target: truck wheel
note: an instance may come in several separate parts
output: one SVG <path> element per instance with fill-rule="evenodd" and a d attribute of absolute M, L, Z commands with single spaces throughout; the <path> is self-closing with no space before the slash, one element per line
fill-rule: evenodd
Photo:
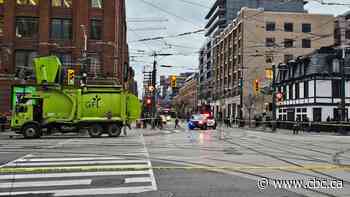
<path fill-rule="evenodd" d="M 109 126 L 108 129 L 108 133 L 110 137 L 119 137 L 122 131 L 122 130 L 121 126 L 120 126 L 116 124 L 113 124 Z"/>
<path fill-rule="evenodd" d="M 41 136 L 41 129 L 39 125 L 35 124 L 28 124 L 23 127 L 22 132 L 25 138 L 28 139 L 40 138 Z"/>
<path fill-rule="evenodd" d="M 90 126 L 88 130 L 90 137 L 94 138 L 98 138 L 101 137 L 101 136 L 103 132 L 103 127 L 97 124 L 95 125 Z"/>

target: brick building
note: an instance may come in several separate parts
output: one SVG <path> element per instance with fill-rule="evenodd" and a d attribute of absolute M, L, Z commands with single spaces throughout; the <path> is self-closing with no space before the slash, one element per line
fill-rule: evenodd
<path fill-rule="evenodd" d="M 252 116 L 264 113 L 266 104 L 271 103 L 271 96 L 258 92 L 257 95 L 254 91 L 254 81 L 257 80 L 261 89 L 270 86 L 270 82 L 265 76 L 265 69 L 270 68 L 275 64 L 286 62 L 302 55 L 308 54 L 323 46 L 330 46 L 334 44 L 334 17 L 330 15 L 313 14 L 292 12 L 277 12 L 265 11 L 261 9 L 255 9 L 243 8 L 238 17 L 214 40 L 214 52 L 213 56 L 215 71 L 215 89 L 214 98 L 216 102 L 214 109 L 216 114 L 222 114 L 226 117 L 238 117 L 242 108 L 243 118 L 248 118 L 249 110 Z M 240 88 L 240 82 L 241 78 L 243 82 L 243 89 Z"/>
<path fill-rule="evenodd" d="M 178 94 L 174 97 L 173 101 L 173 105 L 176 109 L 176 110 L 181 117 L 187 117 L 188 114 L 192 114 L 196 112 L 197 110 L 198 103 L 197 102 L 197 79 L 198 75 L 197 74 L 193 74 L 186 79 L 184 84 L 183 85 L 179 90 Z"/>
<path fill-rule="evenodd" d="M 78 71 L 85 44 L 87 44 L 87 50 L 91 63 L 88 69 L 89 76 L 96 78 L 108 79 L 120 84 L 123 74 L 122 69 L 124 64 L 128 62 L 128 46 L 126 40 L 125 0 L 0 0 L 0 92 L 0 112 L 8 111 L 10 84 L 19 82 L 26 83 L 23 79 L 26 78 L 31 79 L 27 76 L 32 74 L 32 59 L 38 56 L 57 55 L 65 66 L 74 68 Z M 84 34 L 88 38 L 85 43 Z"/>

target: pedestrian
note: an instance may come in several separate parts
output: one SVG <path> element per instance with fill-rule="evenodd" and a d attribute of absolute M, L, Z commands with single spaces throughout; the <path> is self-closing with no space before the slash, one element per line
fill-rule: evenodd
<path fill-rule="evenodd" d="M 328 116 L 326 120 L 328 122 L 332 121 L 331 120 L 330 116 Z"/>
<path fill-rule="evenodd" d="M 294 124 L 293 131 L 293 135 L 297 135 L 299 133 L 300 125 L 300 120 L 298 117 L 296 121 Z"/>
<path fill-rule="evenodd" d="M 179 124 L 179 120 L 177 116 L 175 119 L 175 127 L 176 129 L 179 125 L 177 124 Z"/>
<path fill-rule="evenodd" d="M 0 132 L 4 132 L 5 130 L 5 125 L 7 122 L 7 118 L 4 114 L 0 116 Z"/>

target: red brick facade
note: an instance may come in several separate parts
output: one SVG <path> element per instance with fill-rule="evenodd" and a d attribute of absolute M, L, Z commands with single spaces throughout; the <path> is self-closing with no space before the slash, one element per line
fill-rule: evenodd
<path fill-rule="evenodd" d="M 51 7 L 51 0 L 40 0 L 40 4 L 35 6 L 25 5 L 17 5 L 15 0 L 5 0 L 5 4 L 0 4 L 0 16 L 3 20 L 3 31 L 0 37 L 0 87 L 0 101 L 0 113 L 9 110 L 8 98 L 9 93 L 5 91 L 9 89 L 8 84 L 12 83 L 16 69 L 16 60 L 15 55 L 17 50 L 28 50 L 35 51 L 40 57 L 54 53 L 67 53 L 71 56 L 72 67 L 77 67 L 84 45 L 83 31 L 81 25 L 86 27 L 88 38 L 88 53 L 98 53 L 100 61 L 99 72 L 103 78 L 112 78 L 121 83 L 123 74 L 122 70 L 124 63 L 128 63 L 128 46 L 126 40 L 126 35 L 125 0 L 103 0 L 103 8 L 93 8 L 90 4 L 91 0 L 72 0 L 72 4 L 71 8 Z M 16 17 L 37 17 L 39 23 L 38 32 L 38 36 L 31 38 L 19 38 L 16 34 Z M 50 24 L 52 19 L 71 19 L 72 27 L 71 39 L 59 40 L 50 38 Z M 90 24 L 91 19 L 96 19 L 102 21 L 102 34 L 100 40 L 91 40 L 89 36 L 90 34 Z"/>

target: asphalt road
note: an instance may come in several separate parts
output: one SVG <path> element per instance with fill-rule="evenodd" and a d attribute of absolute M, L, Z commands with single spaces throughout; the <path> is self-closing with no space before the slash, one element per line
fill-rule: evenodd
<path fill-rule="evenodd" d="M 171 197 L 175 196 L 186 197 L 202 197 L 211 196 L 216 197 L 249 196 L 283 197 L 306 196 L 350 196 L 349 182 L 350 146 L 349 137 L 325 135 L 306 133 L 295 136 L 288 133 L 270 133 L 241 130 L 236 128 L 200 131 L 189 131 L 185 129 L 173 129 L 171 124 L 163 130 L 137 129 L 130 131 L 126 137 L 92 139 L 86 136 L 76 136 L 72 135 L 44 137 L 36 140 L 25 140 L 18 136 L 9 139 L 9 133 L 0 133 L 0 196 L 82 196 Z M 315 180 L 322 180 L 326 184 L 330 181 L 338 181 L 338 188 L 327 189 L 307 186 L 303 188 L 283 187 L 277 187 L 271 183 L 275 180 L 300 180 L 304 181 Z M 267 180 L 270 185 L 260 184 Z"/>

